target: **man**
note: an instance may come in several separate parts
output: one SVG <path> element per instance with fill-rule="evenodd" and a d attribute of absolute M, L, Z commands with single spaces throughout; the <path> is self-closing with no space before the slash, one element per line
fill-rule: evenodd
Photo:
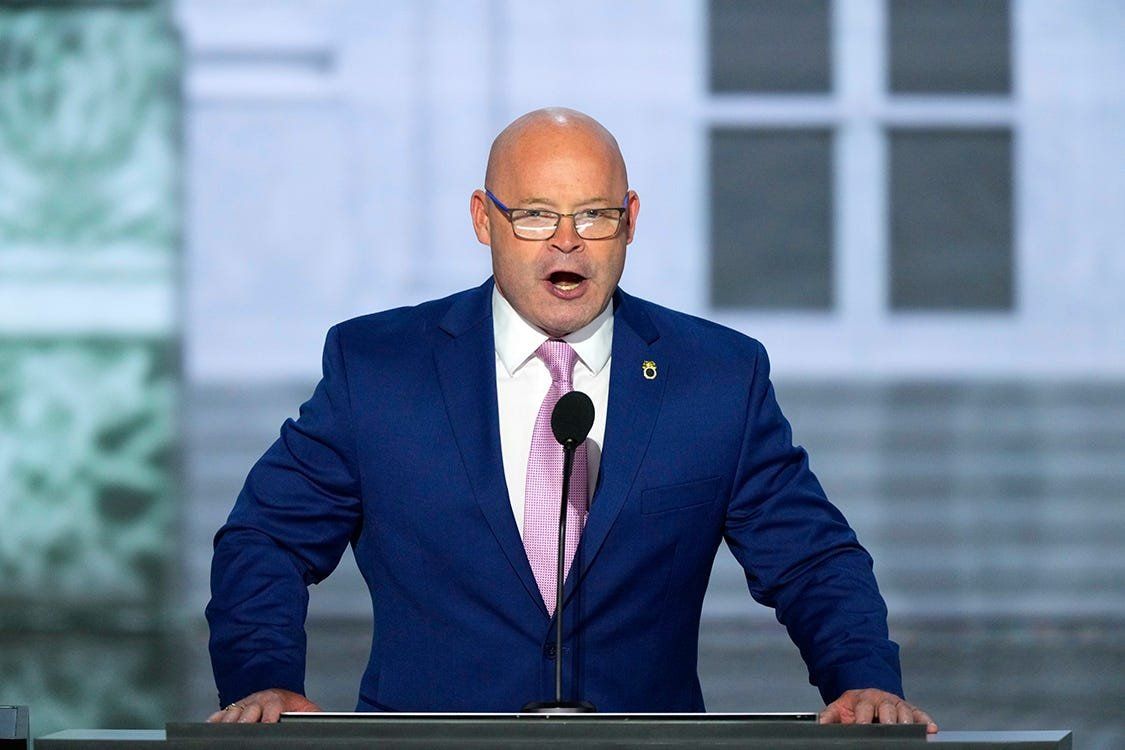
<path fill-rule="evenodd" d="M 827 705 L 821 722 L 934 723 L 903 699 L 896 646 L 887 638 L 886 611 L 865 552 L 839 512 L 828 502 L 775 402 L 763 347 L 741 334 L 631 297 L 617 288 L 640 205 L 613 135 L 578 111 L 548 108 L 520 117 L 498 136 L 489 155 L 484 188 L 470 197 L 476 238 L 491 248 L 494 276 L 481 287 L 441 300 L 348 321 L 328 332 L 322 382 L 252 472 L 216 542 L 209 615 L 212 658 L 222 706 L 211 721 L 276 721 L 281 711 L 319 710 L 303 693 L 307 587 L 331 573 L 349 542 L 372 593 L 375 626 L 371 657 L 360 688 L 359 710 L 513 711 L 553 693 L 554 658 L 563 658 L 569 696 L 589 700 L 604 711 L 700 711 L 704 709 L 696 668 L 700 610 L 717 547 L 724 538 L 745 569 L 750 591 L 785 623 Z M 571 387 L 590 394 L 598 417 L 576 460 L 564 602 L 556 608 L 554 561 L 559 446 L 544 436 L 551 406 Z M 555 655 L 553 638 L 556 609 L 563 617 L 567 646 Z"/>

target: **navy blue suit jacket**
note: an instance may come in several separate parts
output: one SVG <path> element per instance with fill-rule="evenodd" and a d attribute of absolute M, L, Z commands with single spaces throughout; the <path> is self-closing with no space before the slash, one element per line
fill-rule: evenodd
<path fill-rule="evenodd" d="M 421 305 L 358 318 L 333 327 L 326 338 L 322 381 L 250 473 L 228 521 L 216 536 L 209 616 L 213 665 L 222 705 L 269 686 L 303 693 L 307 586 L 330 575 L 349 544 L 371 592 L 375 634 L 358 701 L 358 710 L 516 711 L 527 701 L 553 698 L 554 620 L 547 614 L 513 517 L 504 478 L 498 425 L 490 280 L 481 287 Z M 696 658 L 701 608 L 718 545 L 725 539 L 744 569 L 752 597 L 777 611 L 827 702 L 850 688 L 875 687 L 902 694 L 897 646 L 888 639 L 885 610 L 867 554 L 838 510 L 827 501 L 774 398 L 765 351 L 758 342 L 732 330 L 616 292 L 608 413 L 599 481 L 564 597 L 564 686 L 604 711 L 703 711 Z M 657 364 L 655 380 L 641 374 L 646 359 Z"/>

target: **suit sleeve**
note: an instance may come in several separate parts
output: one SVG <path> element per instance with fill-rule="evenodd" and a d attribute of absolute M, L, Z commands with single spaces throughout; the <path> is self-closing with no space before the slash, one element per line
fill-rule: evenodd
<path fill-rule="evenodd" d="M 793 445 L 790 425 L 782 414 L 769 379 L 769 364 L 765 351 L 758 342 L 746 418 L 746 427 L 726 521 L 725 539 L 745 571 L 751 593 L 756 600 L 772 608 L 800 651 L 809 671 L 810 682 L 818 688 L 826 704 L 846 691 L 858 688 L 877 688 L 903 696 L 897 644 L 889 640 L 886 608 L 874 578 L 872 560 L 839 510 L 831 504 L 810 468 L 805 450 Z"/>
<path fill-rule="evenodd" d="M 360 522 L 359 484 L 349 393 L 338 328 L 328 332 L 323 359 L 323 376 L 310 399 L 301 407 L 298 420 L 286 420 L 277 439 L 250 472 L 226 524 L 217 532 L 211 575 L 212 598 L 205 611 L 210 628 L 210 653 L 221 706 L 261 689 L 281 688 L 304 694 L 306 643 L 304 625 L 308 602 L 307 585 L 321 581 L 335 568 Z"/>

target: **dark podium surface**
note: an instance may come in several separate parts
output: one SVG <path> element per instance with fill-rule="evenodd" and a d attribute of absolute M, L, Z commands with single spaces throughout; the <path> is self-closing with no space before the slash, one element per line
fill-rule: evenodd
<path fill-rule="evenodd" d="M 767 720 L 751 715 L 729 714 L 538 715 L 518 714 L 380 714 L 322 716 L 311 719 L 291 714 L 275 725 L 170 723 L 165 731 L 121 730 L 68 730 L 36 739 L 35 748 L 45 750 L 84 750 L 121 748 L 125 750 L 171 750 L 211 748 L 259 748 L 349 750 L 377 746 L 381 748 L 569 748 L 657 748 L 684 747 L 765 749 L 770 748 L 805 748 L 809 750 L 863 748 L 898 750 L 923 750 L 933 744 L 944 750 L 1071 750 L 1072 740 L 1070 731 L 1012 732 L 942 732 L 927 737 L 923 725 L 819 725 L 811 721 Z"/>

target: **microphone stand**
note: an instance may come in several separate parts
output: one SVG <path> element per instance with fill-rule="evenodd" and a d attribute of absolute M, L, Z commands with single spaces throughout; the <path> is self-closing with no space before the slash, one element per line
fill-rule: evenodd
<path fill-rule="evenodd" d="M 574 439 L 567 439 L 562 445 L 564 454 L 561 508 L 560 507 L 557 564 L 556 587 L 556 629 L 555 700 L 551 702 L 532 702 L 523 707 L 522 712 L 531 713 L 563 714 L 596 712 L 596 708 L 588 701 L 564 701 L 562 697 L 563 628 L 562 607 L 564 584 L 564 578 L 566 519 L 569 495 L 569 488 L 575 453 L 578 445 Z"/>

